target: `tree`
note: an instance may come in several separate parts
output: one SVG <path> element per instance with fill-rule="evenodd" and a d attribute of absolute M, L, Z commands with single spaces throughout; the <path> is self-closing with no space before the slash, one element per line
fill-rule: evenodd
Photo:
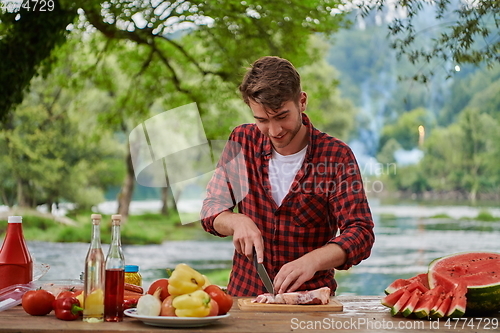
<path fill-rule="evenodd" d="M 419 126 L 423 125 L 427 132 L 429 133 L 434 124 L 434 118 L 427 109 L 419 108 L 406 113 L 401 116 L 392 124 L 385 125 L 382 131 L 380 141 L 381 150 L 383 150 L 387 142 L 391 140 L 396 140 L 397 142 L 403 149 L 410 150 L 418 146 L 419 142 Z"/>
<path fill-rule="evenodd" d="M 53 10 L 45 14 L 24 8 L 8 11 L 2 7 L 0 14 L 0 53 L 4 58 L 0 72 L 0 84 L 11 87 L 0 95 L 0 119 L 4 119 L 12 106 L 21 102 L 23 94 L 44 59 L 48 58 L 54 47 L 65 40 L 67 28 L 73 23 L 89 30 L 97 29 L 109 40 L 126 41 L 147 47 L 142 61 L 143 67 L 147 68 L 151 60 L 156 56 L 166 68 L 165 75 L 175 86 L 178 91 L 189 95 L 193 92 L 185 86 L 178 69 L 189 67 L 204 76 L 216 75 L 227 81 L 235 82 L 244 67 L 259 56 L 271 54 L 286 56 L 298 66 L 309 63 L 311 54 L 304 52 L 308 45 L 308 36 L 312 33 L 334 33 L 338 28 L 343 16 L 333 11 L 340 4 L 335 0 L 328 0 L 272 2 L 260 0 L 249 2 L 233 0 L 207 1 L 146 1 L 116 0 L 109 1 L 95 0 L 84 1 L 68 0 L 55 0 Z M 193 38 L 180 41 L 178 36 L 188 32 Z M 74 22 L 79 9 L 83 21 Z M 197 45 L 203 46 L 204 52 L 193 52 Z"/>
<path fill-rule="evenodd" d="M 124 120 L 114 128 L 127 132 L 147 115 L 148 107 L 152 105 L 155 98 L 160 99 L 165 110 L 191 102 L 196 102 L 204 118 L 213 118 L 206 123 L 218 122 L 217 126 L 208 126 L 206 135 L 210 139 L 226 136 L 232 119 L 227 115 L 234 109 L 237 87 L 245 67 L 259 57 L 265 55 L 276 55 L 288 58 L 298 67 L 311 63 L 318 58 L 318 53 L 311 49 L 309 37 L 312 32 L 330 34 L 339 28 L 343 15 L 332 15 L 333 9 L 339 4 L 335 1 L 319 0 L 306 2 L 297 0 L 276 3 L 263 1 L 246 2 L 226 0 L 225 1 L 173 2 L 164 1 L 140 4 L 136 2 L 118 1 L 107 2 L 108 6 L 104 9 L 96 3 L 82 6 L 86 18 L 80 25 L 90 24 L 106 37 L 102 51 L 106 54 L 118 53 L 125 56 L 116 57 L 115 61 L 127 77 L 121 83 L 129 86 L 117 92 L 117 82 L 110 82 L 111 91 L 115 94 L 117 103 L 106 115 L 109 120 L 134 118 L 127 127 Z M 133 174 L 129 156 L 127 156 L 127 176 L 119 198 L 120 213 L 127 216 L 133 184 Z M 107 67 L 99 64 L 99 70 L 107 71 Z M 135 93 L 138 98 L 131 98 L 127 92 Z"/>
<path fill-rule="evenodd" d="M 0 122 L 5 121 L 9 112 L 23 100 L 24 93 L 28 88 L 33 77 L 38 73 L 41 66 L 44 61 L 48 69 L 50 62 L 46 62 L 54 48 L 64 42 L 67 32 L 66 27 L 73 21 L 77 14 L 75 6 L 69 3 L 62 7 L 60 0 L 53 0 L 53 10 L 42 12 L 22 6 L 8 11 L 8 6 L 0 5 L 0 54 L 2 58 L 0 62 L 0 84 L 2 88 L 0 94 Z"/>
<path fill-rule="evenodd" d="M 427 81 L 436 71 L 436 61 L 443 70 L 451 76 L 455 71 L 457 66 L 468 64 L 478 65 L 483 64 L 490 66 L 500 63 L 500 40 L 499 36 L 500 14 L 500 1 L 496 0 L 486 1 L 444 0 L 424 0 L 398 1 L 381 0 L 377 1 L 365 1 L 359 6 L 365 16 L 373 10 L 385 10 L 394 5 L 394 13 L 401 13 L 393 19 L 389 26 L 392 47 L 397 50 L 400 56 L 405 56 L 413 63 L 432 64 L 426 70 L 414 75 L 413 79 L 423 82 Z M 430 26 L 425 29 L 417 30 L 415 22 L 423 16 L 433 16 L 437 22 L 434 26 Z M 415 43 L 424 39 L 425 43 Z"/>
<path fill-rule="evenodd" d="M 52 74 L 45 80 L 37 79 L 32 84 L 32 91 L 18 107 L 7 127 L 0 132 L 0 145 L 3 153 L 1 157 L 4 177 L 0 178 L 0 191 L 3 203 L 11 207 L 15 201 L 8 194 L 16 193 L 18 206 L 34 208 L 45 203 L 50 210 L 53 205 L 65 200 L 71 202 L 80 208 L 88 208 L 102 201 L 104 188 L 106 184 L 100 174 L 105 166 L 103 161 L 112 151 L 104 148 L 99 136 L 95 135 L 92 127 L 88 122 L 88 111 L 80 109 L 72 101 L 71 93 L 59 86 Z"/>
<path fill-rule="evenodd" d="M 432 188 L 438 191 L 457 191 L 466 195 L 474 203 L 479 194 L 485 194 L 489 192 L 497 193 L 500 185 L 498 167 L 499 160 L 498 153 L 498 142 L 500 127 L 500 123 L 487 113 L 480 113 L 476 108 L 466 108 L 461 113 L 457 122 L 447 127 L 434 131 L 424 145 L 425 155 L 420 164 L 423 172 Z"/>

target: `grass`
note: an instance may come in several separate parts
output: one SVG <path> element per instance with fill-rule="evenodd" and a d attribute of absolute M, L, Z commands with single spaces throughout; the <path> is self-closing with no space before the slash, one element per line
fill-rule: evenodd
<path fill-rule="evenodd" d="M 232 270 L 228 269 L 224 269 L 220 270 L 215 270 L 205 274 L 209 280 L 211 284 L 213 284 L 221 286 L 227 286 L 229 279 L 230 271 Z"/>
<path fill-rule="evenodd" d="M 498 217 L 493 216 L 489 211 L 485 210 L 481 210 L 478 214 L 476 218 L 476 220 L 489 222 L 498 221 L 500 220 L 500 218 Z"/>
<path fill-rule="evenodd" d="M 448 214 L 444 213 L 439 213 L 441 214 L 437 214 L 430 217 L 430 218 L 437 219 L 449 219 L 451 218 Z"/>

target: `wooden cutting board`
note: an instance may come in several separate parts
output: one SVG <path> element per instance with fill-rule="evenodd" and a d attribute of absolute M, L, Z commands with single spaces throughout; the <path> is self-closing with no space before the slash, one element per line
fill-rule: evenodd
<path fill-rule="evenodd" d="M 244 311 L 267 312 L 339 312 L 343 311 L 343 305 L 332 296 L 329 303 L 325 305 L 299 305 L 277 304 L 252 303 L 253 298 L 242 298 L 238 299 L 238 305 L 240 310 Z"/>

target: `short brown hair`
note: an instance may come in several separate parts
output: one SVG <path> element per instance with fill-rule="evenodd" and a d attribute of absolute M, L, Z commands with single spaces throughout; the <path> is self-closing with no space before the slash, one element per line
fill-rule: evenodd
<path fill-rule="evenodd" d="M 301 90 L 300 76 L 296 69 L 288 60 L 273 56 L 265 56 L 255 61 L 248 70 L 239 88 L 243 99 L 248 106 L 251 100 L 273 111 L 280 109 L 285 102 L 292 100 L 297 103 L 299 101 Z"/>

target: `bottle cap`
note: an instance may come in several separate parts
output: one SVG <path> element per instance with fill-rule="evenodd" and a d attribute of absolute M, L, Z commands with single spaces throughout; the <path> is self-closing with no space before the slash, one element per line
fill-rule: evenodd
<path fill-rule="evenodd" d="M 112 221 L 112 225 L 120 225 L 121 223 L 122 216 L 119 214 L 115 214 L 117 215 L 112 215 L 111 217 Z"/>
<path fill-rule="evenodd" d="M 9 216 L 8 219 L 8 223 L 22 223 L 22 216 Z"/>
<path fill-rule="evenodd" d="M 134 273 L 139 271 L 139 266 L 137 265 L 125 265 L 125 272 L 128 273 Z"/>
<path fill-rule="evenodd" d="M 99 219 L 99 221 L 102 217 L 101 214 L 91 214 L 91 219 Z"/>

